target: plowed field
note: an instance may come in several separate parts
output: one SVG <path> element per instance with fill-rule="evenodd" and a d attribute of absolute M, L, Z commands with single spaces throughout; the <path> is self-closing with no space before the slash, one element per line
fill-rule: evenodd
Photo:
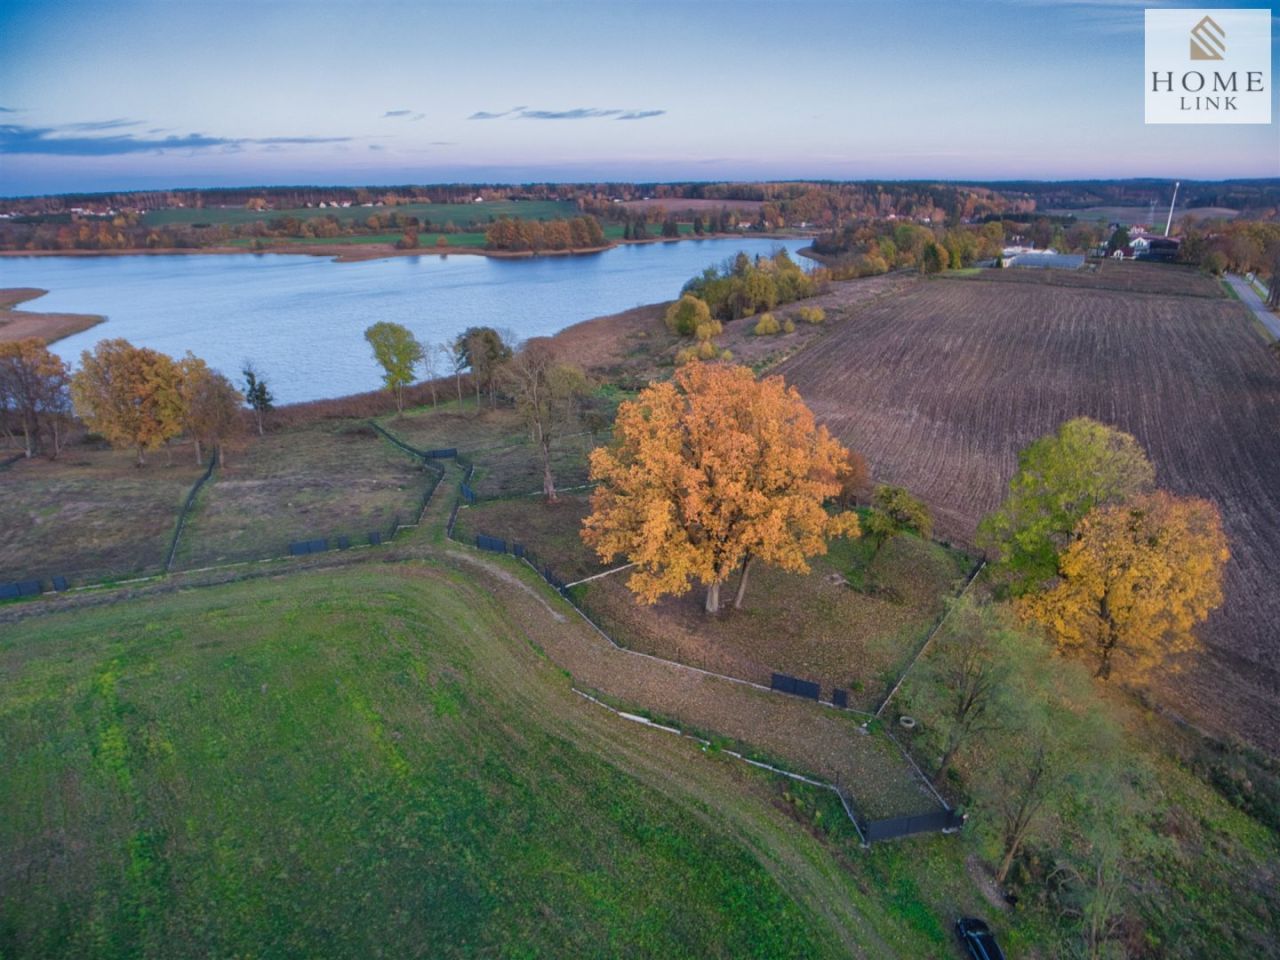
<path fill-rule="evenodd" d="M 1275 573 L 1280 551 L 1280 365 L 1241 305 L 1233 301 L 1032 283 L 966 279 L 929 281 L 856 310 L 779 368 L 836 435 L 869 458 L 876 481 L 905 485 L 931 502 L 941 536 L 970 542 L 979 519 L 1000 501 L 1020 448 L 1074 416 L 1088 415 L 1133 433 L 1150 453 L 1163 488 L 1209 498 L 1221 508 L 1233 555 L 1226 577 L 1226 604 L 1200 629 L 1206 652 L 1169 680 L 1161 698 L 1178 711 L 1219 731 L 1236 732 L 1275 751 L 1280 747 L 1280 598 Z"/>

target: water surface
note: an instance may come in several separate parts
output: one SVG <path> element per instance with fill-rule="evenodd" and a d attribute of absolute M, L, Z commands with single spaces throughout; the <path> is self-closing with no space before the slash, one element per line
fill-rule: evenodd
<path fill-rule="evenodd" d="M 674 297 L 688 277 L 743 250 L 755 256 L 785 245 L 794 255 L 808 240 L 729 238 L 620 246 L 595 255 L 499 260 L 471 255 L 402 257 L 342 264 L 325 258 L 271 254 L 0 258 L 0 287 L 39 287 L 50 293 L 25 305 L 31 310 L 104 314 L 106 322 L 54 344 L 54 350 L 73 363 L 99 340 L 116 336 L 178 357 L 189 350 L 237 381 L 244 361 L 250 358 L 265 375 L 278 403 L 295 402 L 371 390 L 380 386 L 380 373 L 363 338 L 363 329 L 378 320 L 403 323 L 425 342 L 444 343 L 472 324 L 511 329 L 519 338 L 550 334 L 582 320 Z"/>

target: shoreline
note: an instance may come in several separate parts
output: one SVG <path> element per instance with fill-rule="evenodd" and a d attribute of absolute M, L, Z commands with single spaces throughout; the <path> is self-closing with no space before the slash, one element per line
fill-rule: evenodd
<path fill-rule="evenodd" d="M 46 345 L 84 331 L 104 322 L 107 318 L 103 315 L 44 312 L 14 309 L 19 305 L 46 295 L 49 291 L 39 288 L 2 288 L 0 292 L 0 342 L 15 342 L 22 339 L 35 338 L 43 340 Z"/>
<path fill-rule="evenodd" d="M 325 257 L 339 263 L 350 263 L 399 257 L 468 255 L 504 259 L 525 259 L 548 256 L 590 256 L 623 246 L 711 239 L 792 239 L 811 238 L 812 234 L 793 234 L 774 231 L 750 232 L 706 233 L 702 235 L 682 235 L 678 237 L 648 237 L 636 240 L 617 240 L 597 247 L 534 251 L 491 250 L 481 247 L 422 247 L 402 250 L 391 244 L 310 244 L 302 242 L 288 242 L 257 250 L 244 247 L 214 246 L 194 248 L 150 248 L 98 250 L 73 249 L 69 250 L 0 250 L 0 257 L 76 257 L 285 255 Z"/>

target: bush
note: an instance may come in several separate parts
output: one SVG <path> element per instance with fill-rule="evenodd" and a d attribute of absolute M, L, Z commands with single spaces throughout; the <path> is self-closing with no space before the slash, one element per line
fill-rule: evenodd
<path fill-rule="evenodd" d="M 754 333 L 756 336 L 777 335 L 780 331 L 780 326 L 777 320 L 772 313 L 764 313 L 759 318 L 754 328 Z"/>
<path fill-rule="evenodd" d="M 722 332 L 722 325 L 719 320 L 712 319 L 707 322 L 698 324 L 695 333 L 696 339 L 700 341 L 707 341 L 711 339 Z"/>
<path fill-rule="evenodd" d="M 690 346 L 682 348 L 676 352 L 674 361 L 677 366 L 682 366 L 694 360 L 698 359 L 698 348 Z"/>
<path fill-rule="evenodd" d="M 797 314 L 800 320 L 806 323 L 817 325 L 824 323 L 826 318 L 825 310 L 820 307 L 803 307 L 798 310 Z"/>
<path fill-rule="evenodd" d="M 699 360 L 709 360 L 716 359 L 719 354 L 719 349 L 711 340 L 702 340 L 698 345 L 696 349 L 696 354 Z"/>
<path fill-rule="evenodd" d="M 794 321 L 791 317 L 786 317 L 783 322 L 782 328 L 783 332 L 789 334 L 795 332 L 796 326 Z"/>
<path fill-rule="evenodd" d="M 679 336 L 694 336 L 701 327 L 712 323 L 711 311 L 705 301 L 691 294 L 683 294 L 678 301 L 674 302 L 667 310 L 664 316 L 664 322 L 671 332 Z"/>

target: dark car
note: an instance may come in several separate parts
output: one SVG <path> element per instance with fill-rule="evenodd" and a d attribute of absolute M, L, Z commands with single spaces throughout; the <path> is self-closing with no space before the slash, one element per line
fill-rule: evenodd
<path fill-rule="evenodd" d="M 962 917 L 956 921 L 955 930 L 969 956 L 975 960 L 1005 960 L 1005 956 L 996 941 L 988 925 L 980 919 L 969 917 Z"/>

